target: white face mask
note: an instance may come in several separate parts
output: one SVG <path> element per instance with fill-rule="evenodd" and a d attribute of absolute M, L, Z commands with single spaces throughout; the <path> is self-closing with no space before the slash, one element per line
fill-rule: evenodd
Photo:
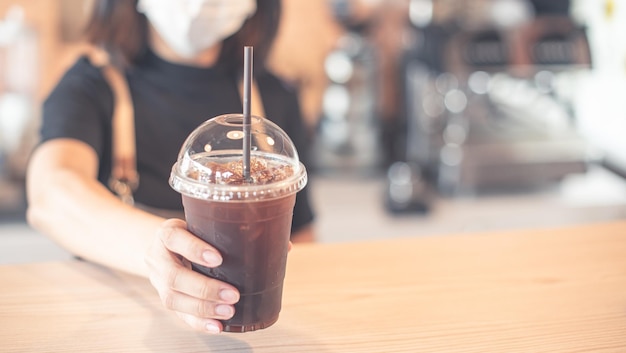
<path fill-rule="evenodd" d="M 191 58 L 237 32 L 246 20 L 256 12 L 256 0 L 139 0 L 137 7 L 140 12 L 144 13 L 152 25 L 164 41 L 178 54 L 186 58 Z"/>

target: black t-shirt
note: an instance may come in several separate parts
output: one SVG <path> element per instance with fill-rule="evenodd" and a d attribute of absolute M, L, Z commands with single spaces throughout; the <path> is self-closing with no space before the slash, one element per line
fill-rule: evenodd
<path fill-rule="evenodd" d="M 202 68 L 180 65 L 165 61 L 148 51 L 138 63 L 125 73 L 131 93 L 135 114 L 137 169 L 140 176 L 140 184 L 134 195 L 137 202 L 152 208 L 171 210 L 182 210 L 181 196 L 168 185 L 171 168 L 185 139 L 196 127 L 209 118 L 223 114 L 240 112 L 242 105 L 236 77 L 220 67 Z M 100 160 L 98 180 L 106 186 L 111 172 L 113 93 L 100 70 L 93 65 L 83 56 L 68 70 L 43 104 L 42 142 L 57 138 L 73 138 L 84 142 L 93 147 Z M 296 93 L 292 88 L 266 70 L 255 75 L 267 117 L 284 129 L 293 141 L 305 166 L 308 158 L 306 134 Z M 308 196 L 308 186 L 297 195 L 292 228 L 293 232 L 312 221 L 313 215 Z"/>

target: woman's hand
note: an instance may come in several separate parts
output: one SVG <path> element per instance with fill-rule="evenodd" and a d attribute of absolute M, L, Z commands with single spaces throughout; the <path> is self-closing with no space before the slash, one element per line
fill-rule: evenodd
<path fill-rule="evenodd" d="M 157 236 L 146 257 L 146 261 L 149 271 L 149 279 L 158 292 L 164 306 L 173 311 L 185 322 L 194 329 L 211 333 L 218 333 L 222 331 L 223 327 L 219 320 L 230 319 L 234 313 L 234 304 L 239 300 L 240 296 L 236 288 L 231 285 L 195 272 L 191 268 L 191 262 L 201 264 L 208 267 L 218 267 L 222 262 L 222 258 L 216 249 L 187 231 L 185 221 L 177 219 L 169 219 L 163 223 L 157 232 Z"/>

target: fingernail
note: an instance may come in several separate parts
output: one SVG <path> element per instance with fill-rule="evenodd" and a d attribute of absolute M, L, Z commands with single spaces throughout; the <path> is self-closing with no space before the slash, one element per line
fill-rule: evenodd
<path fill-rule="evenodd" d="M 209 267 L 210 266 L 219 266 L 222 262 L 222 261 L 221 257 L 216 254 L 215 252 L 209 251 L 204 251 L 202 255 L 203 259 Z"/>
<path fill-rule="evenodd" d="M 220 333 L 220 329 L 216 325 L 212 323 L 208 323 L 207 325 L 206 323 L 206 329 L 209 333 L 216 334 Z"/>
<path fill-rule="evenodd" d="M 233 303 L 239 300 L 238 295 L 235 291 L 228 289 L 224 289 L 219 292 L 219 297 L 223 300 L 227 302 Z"/>
<path fill-rule="evenodd" d="M 215 308 L 215 313 L 223 317 L 230 317 L 233 315 L 233 311 L 230 305 L 217 305 Z"/>

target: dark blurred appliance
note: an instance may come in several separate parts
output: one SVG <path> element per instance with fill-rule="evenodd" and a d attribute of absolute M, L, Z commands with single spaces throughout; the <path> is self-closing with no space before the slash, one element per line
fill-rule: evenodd
<path fill-rule="evenodd" d="M 379 172 L 382 158 L 378 112 L 378 104 L 377 93 L 378 89 L 377 74 L 376 49 L 368 39 L 367 32 L 371 25 L 370 18 L 355 18 L 355 0 L 330 0 L 329 3 L 338 22 L 345 28 L 345 32 L 339 39 L 334 49 L 326 56 L 325 69 L 329 82 L 323 97 L 322 111 L 316 131 L 313 146 L 313 170 L 318 173 L 330 174 L 371 175 Z"/>
<path fill-rule="evenodd" d="M 529 2 L 508 0 L 470 1 L 463 7 L 454 5 L 442 10 L 450 1 L 412 0 L 412 6 L 444 11 L 448 17 L 438 16 L 434 10 L 430 19 L 423 16 L 412 22 L 414 41 L 405 54 L 402 66 L 402 88 L 405 111 L 401 118 L 396 150 L 397 159 L 418 164 L 423 177 L 443 195 L 453 195 L 491 190 L 511 190 L 545 185 L 561 179 L 569 174 L 586 172 L 589 159 L 587 143 L 574 131 L 575 116 L 568 101 L 578 73 L 587 71 L 591 65 L 589 47 L 584 29 L 567 16 L 558 14 L 542 15 L 534 11 L 535 5 Z M 482 7 L 472 7 L 472 3 L 480 3 Z M 485 11 L 477 14 L 477 8 Z"/>
<path fill-rule="evenodd" d="M 433 195 L 432 188 L 428 185 L 426 180 L 423 176 L 419 164 L 412 162 L 395 161 L 388 167 L 386 178 L 387 181 L 385 191 L 385 206 L 388 211 L 398 214 L 409 213 L 425 213 L 429 211 L 431 202 Z"/>

